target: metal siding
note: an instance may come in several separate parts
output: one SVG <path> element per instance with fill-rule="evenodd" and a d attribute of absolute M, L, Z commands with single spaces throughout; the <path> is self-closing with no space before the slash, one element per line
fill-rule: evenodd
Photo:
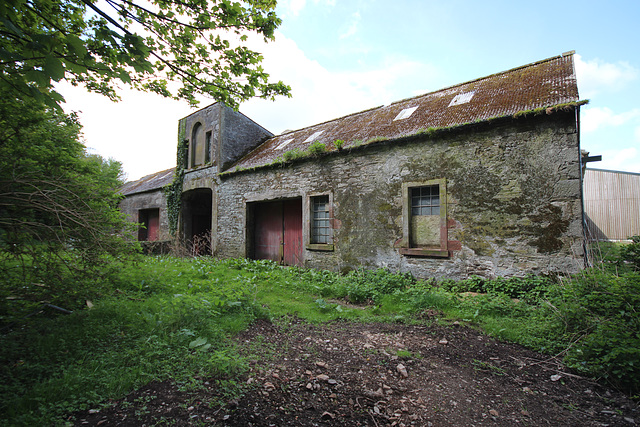
<path fill-rule="evenodd" d="M 592 169 L 586 169 L 584 181 L 584 206 L 587 219 L 589 238 L 596 240 L 625 240 L 634 235 L 640 235 L 640 174 Z"/>

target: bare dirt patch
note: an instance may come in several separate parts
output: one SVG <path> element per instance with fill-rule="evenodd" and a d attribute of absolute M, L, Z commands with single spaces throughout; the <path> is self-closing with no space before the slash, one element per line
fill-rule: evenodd
<path fill-rule="evenodd" d="M 572 374 L 553 359 L 512 344 L 499 342 L 470 328 L 458 325 L 446 326 L 337 322 L 315 325 L 292 318 L 274 323 L 259 321 L 236 338 L 242 355 L 250 359 L 251 370 L 240 378 L 246 391 L 239 397 L 229 396 L 217 378 L 203 379 L 205 387 L 195 391 L 181 391 L 171 382 L 152 383 L 105 408 L 76 414 L 74 425 L 131 426 L 151 425 L 292 426 L 467 426 L 482 425 L 631 426 L 640 421 L 637 405 L 619 393 Z"/>

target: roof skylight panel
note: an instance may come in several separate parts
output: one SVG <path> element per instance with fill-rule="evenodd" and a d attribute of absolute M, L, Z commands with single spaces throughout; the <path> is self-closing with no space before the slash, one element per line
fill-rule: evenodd
<path fill-rule="evenodd" d="M 314 133 L 305 140 L 304 142 L 311 142 L 316 140 L 324 131 L 325 130 L 321 130 Z"/>
<path fill-rule="evenodd" d="M 473 97 L 475 93 L 475 91 L 470 91 L 472 92 L 468 92 L 456 95 L 451 101 L 448 106 L 449 107 L 464 104 L 470 102 Z"/>
<path fill-rule="evenodd" d="M 293 141 L 293 139 L 287 139 L 278 145 L 275 149 L 276 150 L 280 150 L 287 146 L 287 145 Z"/>
<path fill-rule="evenodd" d="M 401 120 L 409 118 L 417 109 L 419 107 L 415 106 L 417 107 L 412 107 L 403 109 L 394 119 L 393 121 Z"/>

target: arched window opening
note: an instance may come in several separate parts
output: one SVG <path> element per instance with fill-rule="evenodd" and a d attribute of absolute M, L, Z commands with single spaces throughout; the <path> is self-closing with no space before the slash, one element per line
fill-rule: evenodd
<path fill-rule="evenodd" d="M 193 128 L 192 132 L 191 143 L 191 168 L 199 166 L 204 165 L 205 161 L 205 136 L 203 128 L 200 123 L 196 123 Z"/>

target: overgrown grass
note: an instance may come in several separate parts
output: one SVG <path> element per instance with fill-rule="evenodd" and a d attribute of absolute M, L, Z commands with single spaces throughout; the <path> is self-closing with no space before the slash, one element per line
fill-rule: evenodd
<path fill-rule="evenodd" d="M 461 281 L 419 281 L 407 274 L 393 274 L 385 270 L 356 270 L 345 275 L 324 271 L 282 267 L 267 261 L 159 258 L 150 257 L 119 264 L 102 277 L 99 291 L 79 287 L 70 301 L 84 301 L 93 297 L 93 306 L 69 315 L 46 313 L 25 318 L 9 308 L 18 301 L 6 298 L 26 290 L 11 288 L 5 279 L 0 307 L 5 329 L 0 336 L 0 421 L 16 425 L 40 425 L 61 424 L 69 413 L 80 409 L 95 408 L 153 380 L 172 380 L 184 387 L 198 387 L 201 378 L 215 378 L 229 384 L 248 367 L 244 361 L 238 358 L 231 337 L 257 319 L 294 315 L 316 323 L 340 318 L 360 321 L 421 322 L 427 310 L 446 322 L 457 320 L 494 335 L 558 357 L 580 373 L 602 379 L 632 395 L 640 393 L 640 274 L 629 269 L 617 274 L 599 268 L 559 281 L 538 277 L 488 280 L 476 277 Z"/>

